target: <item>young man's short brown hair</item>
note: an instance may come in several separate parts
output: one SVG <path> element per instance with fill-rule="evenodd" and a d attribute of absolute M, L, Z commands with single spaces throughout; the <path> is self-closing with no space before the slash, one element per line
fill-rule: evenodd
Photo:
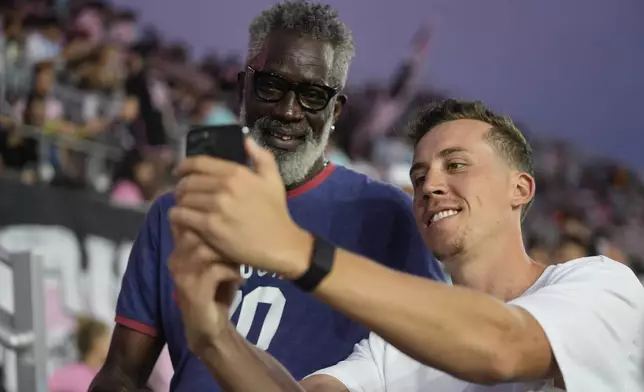
<path fill-rule="evenodd" d="M 534 177 L 532 148 L 522 133 L 507 116 L 497 114 L 489 110 L 481 101 L 465 101 L 453 99 L 448 99 L 427 105 L 414 118 L 408 127 L 409 134 L 415 146 L 431 130 L 442 123 L 462 119 L 476 120 L 490 124 L 491 128 L 485 138 L 501 155 L 513 167 Z M 532 200 L 522 208 L 522 218 L 524 218 L 532 202 Z"/>

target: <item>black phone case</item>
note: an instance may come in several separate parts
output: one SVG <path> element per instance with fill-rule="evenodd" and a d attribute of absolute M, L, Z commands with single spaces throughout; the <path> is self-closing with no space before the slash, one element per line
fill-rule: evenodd
<path fill-rule="evenodd" d="M 246 165 L 248 160 L 244 144 L 244 140 L 245 136 L 240 125 L 226 125 L 224 126 L 198 126 L 194 127 L 188 132 L 186 146 L 186 156 L 206 155 L 217 158 L 231 161 Z"/>

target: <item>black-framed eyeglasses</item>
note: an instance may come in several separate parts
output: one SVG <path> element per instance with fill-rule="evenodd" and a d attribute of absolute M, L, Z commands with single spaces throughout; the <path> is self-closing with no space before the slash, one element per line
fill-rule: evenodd
<path fill-rule="evenodd" d="M 311 111 L 319 111 L 325 109 L 332 98 L 337 95 L 340 89 L 328 86 L 305 82 L 293 82 L 282 76 L 271 72 L 258 71 L 249 66 L 248 69 L 253 75 L 254 91 L 257 97 L 262 100 L 268 102 L 278 102 L 284 98 L 289 91 L 294 91 L 298 101 L 302 108 Z"/>

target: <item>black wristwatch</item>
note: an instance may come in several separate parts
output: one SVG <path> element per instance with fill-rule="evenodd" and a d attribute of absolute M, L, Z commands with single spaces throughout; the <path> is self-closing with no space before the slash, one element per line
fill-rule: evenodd
<path fill-rule="evenodd" d="M 310 260 L 310 264 L 308 270 L 299 278 L 293 281 L 294 284 L 304 291 L 311 293 L 330 272 L 334 261 L 336 248 L 332 243 L 324 239 L 314 235 L 313 245 Z"/>

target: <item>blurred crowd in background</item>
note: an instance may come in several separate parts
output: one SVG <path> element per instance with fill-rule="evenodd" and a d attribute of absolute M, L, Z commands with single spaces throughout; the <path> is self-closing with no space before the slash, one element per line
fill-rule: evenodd
<path fill-rule="evenodd" d="M 103 1 L 0 1 L 2 32 L 0 39 L 1 108 L 0 113 L 0 174 L 29 184 L 46 183 L 53 187 L 71 188 L 119 204 L 141 207 L 172 187 L 171 169 L 181 156 L 183 137 L 191 124 L 228 124 L 237 121 L 238 105 L 236 92 L 237 76 L 243 63 L 243 56 L 220 56 L 215 52 L 194 60 L 188 43 L 165 41 L 154 29 L 140 26 L 137 14 L 131 10 L 115 8 Z M 532 258 L 547 263 L 556 263 L 600 252 L 628 265 L 644 276 L 644 183 L 636 169 L 622 166 L 611 159 L 590 154 L 565 141 L 544 140 L 529 126 L 520 126 L 534 145 L 537 173 L 537 197 L 525 222 L 526 241 Z M 328 153 L 331 160 L 409 190 L 408 170 L 414 151 L 401 132 L 409 116 L 421 105 L 450 95 L 442 92 L 416 91 L 407 99 L 400 99 L 403 90 L 409 91 L 410 61 L 404 60 L 398 73 L 387 83 L 348 87 L 347 93 L 351 98 L 338 123 Z"/>

